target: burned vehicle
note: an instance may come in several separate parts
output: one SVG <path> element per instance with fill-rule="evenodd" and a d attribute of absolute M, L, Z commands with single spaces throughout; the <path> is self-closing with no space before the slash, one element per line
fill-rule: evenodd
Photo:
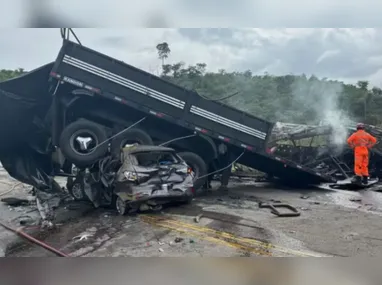
<path fill-rule="evenodd" d="M 274 128 L 272 135 L 268 143 L 268 150 L 272 155 L 297 162 L 303 167 L 308 167 L 323 175 L 327 175 L 331 176 L 337 181 L 345 180 L 353 176 L 354 172 L 354 157 L 353 150 L 348 147 L 346 140 L 356 129 L 355 123 L 343 127 L 339 137 L 338 127 L 335 131 L 330 125 L 321 125 L 317 126 L 282 123 L 277 123 Z M 372 125 L 365 125 L 366 131 L 376 137 L 378 141 L 374 148 L 370 152 L 370 160 L 369 169 L 371 177 L 382 178 L 382 149 L 381 145 L 382 135 L 382 129 Z"/>
<path fill-rule="evenodd" d="M 68 190 L 75 200 L 87 200 L 93 203 L 95 207 L 106 206 L 110 206 L 116 209 L 121 216 L 131 211 L 155 209 L 160 209 L 162 205 L 170 202 L 185 203 L 189 203 L 193 200 L 194 192 L 193 183 L 194 175 L 192 170 L 186 163 L 173 149 L 159 146 L 134 145 L 123 148 L 119 157 L 109 156 L 99 161 L 97 165 L 91 168 L 81 169 L 77 174 L 73 182 L 68 185 Z"/>

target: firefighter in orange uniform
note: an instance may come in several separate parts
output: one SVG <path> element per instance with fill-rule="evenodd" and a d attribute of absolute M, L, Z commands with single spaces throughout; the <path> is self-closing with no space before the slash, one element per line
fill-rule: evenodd
<path fill-rule="evenodd" d="M 377 139 L 365 131 L 365 126 L 360 122 L 357 126 L 357 131 L 348 138 L 347 142 L 352 149 L 354 149 L 354 168 L 355 176 L 353 182 L 367 184 L 369 175 L 368 167 L 369 163 L 369 150 L 377 143 Z"/>

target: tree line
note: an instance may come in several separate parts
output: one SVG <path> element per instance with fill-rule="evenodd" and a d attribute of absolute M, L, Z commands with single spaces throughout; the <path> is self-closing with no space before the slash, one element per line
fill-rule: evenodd
<path fill-rule="evenodd" d="M 162 63 L 162 70 L 161 77 L 174 83 L 198 92 L 201 96 L 227 104 L 244 111 L 271 121 L 279 121 L 291 123 L 314 124 L 326 119 L 336 120 L 340 117 L 338 113 L 352 122 L 362 122 L 375 125 L 382 125 L 382 90 L 378 87 L 372 87 L 368 81 L 359 81 L 354 84 L 346 84 L 342 82 L 325 78 L 320 79 L 314 75 L 308 76 L 304 74 L 300 75 L 292 75 L 276 76 L 266 73 L 261 75 L 253 74 L 250 70 L 230 72 L 222 69 L 217 72 L 207 71 L 207 63 L 198 63 L 194 65 L 186 65 L 185 61 L 166 65 L 165 60 L 169 58 L 171 51 L 167 42 L 157 45 L 158 56 Z"/>
<path fill-rule="evenodd" d="M 24 74 L 25 72 L 26 71 L 22 68 L 19 68 L 14 70 L 4 69 L 0 69 L 0 82 L 11 79 L 15 77 L 17 77 Z"/>

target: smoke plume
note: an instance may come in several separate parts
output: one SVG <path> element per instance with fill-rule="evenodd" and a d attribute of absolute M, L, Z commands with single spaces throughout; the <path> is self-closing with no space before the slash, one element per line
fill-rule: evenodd
<path fill-rule="evenodd" d="M 339 97 L 343 90 L 343 86 L 342 83 L 334 81 L 320 81 L 316 79 L 306 80 L 301 80 L 297 79 L 292 85 L 292 98 L 294 106 L 300 106 L 300 110 L 307 110 L 311 114 L 306 114 L 317 124 L 324 125 L 328 125 L 332 127 L 333 131 L 331 139 L 331 143 L 342 148 L 346 141 L 348 133 L 347 125 L 348 125 L 350 121 L 346 114 L 339 108 Z M 313 122 L 303 122 L 308 124 Z"/>

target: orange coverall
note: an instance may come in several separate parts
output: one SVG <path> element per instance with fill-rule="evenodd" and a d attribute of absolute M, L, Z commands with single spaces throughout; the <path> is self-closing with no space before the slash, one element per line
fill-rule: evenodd
<path fill-rule="evenodd" d="M 354 171 L 356 176 L 369 176 L 368 166 L 369 164 L 369 149 L 373 147 L 377 143 L 377 139 L 365 131 L 363 130 L 358 130 L 350 136 L 347 141 L 350 147 L 354 149 Z"/>

